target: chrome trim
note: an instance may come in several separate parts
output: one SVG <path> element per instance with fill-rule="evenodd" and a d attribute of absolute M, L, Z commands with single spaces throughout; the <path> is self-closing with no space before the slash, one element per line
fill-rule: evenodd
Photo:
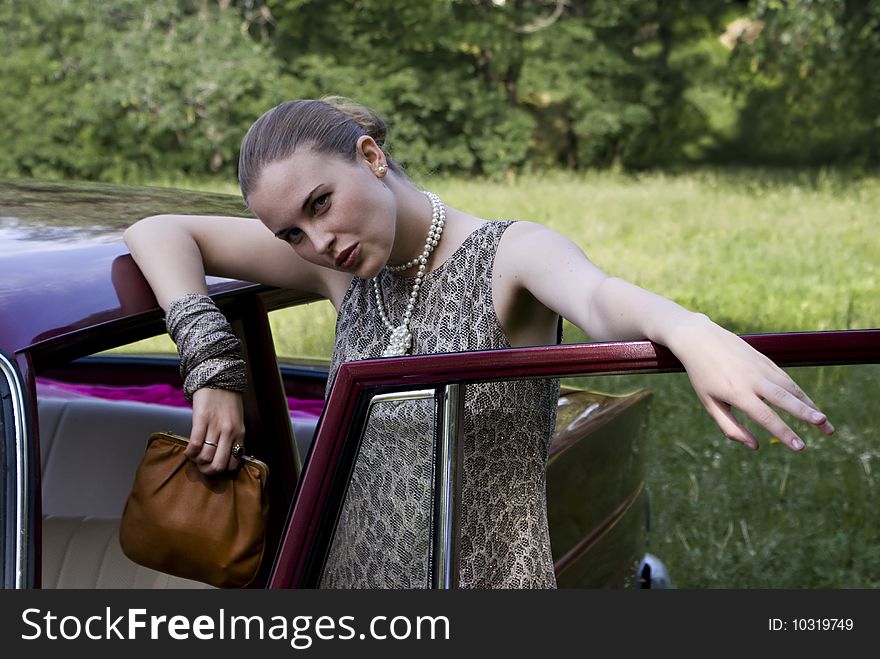
<path fill-rule="evenodd" d="M 368 418 L 374 404 L 385 402 L 421 399 L 430 398 L 434 398 L 435 394 L 435 389 L 426 389 L 424 390 L 408 391 L 383 394 L 379 394 L 372 397 L 369 404 L 365 418 Z"/>
<path fill-rule="evenodd" d="M 449 384 L 443 389 L 439 407 L 438 430 L 436 444 L 436 465 L 435 504 L 432 588 L 437 589 L 452 589 L 458 587 L 459 495 L 459 482 L 461 459 L 461 431 L 465 384 Z"/>
<path fill-rule="evenodd" d="M 361 422 L 357 435 L 359 441 L 362 441 L 374 405 L 387 402 L 413 400 L 435 398 L 435 389 L 425 389 L 423 390 L 396 392 L 375 395 L 371 398 Z"/>
<path fill-rule="evenodd" d="M 27 587 L 26 583 L 28 570 L 27 559 L 28 538 L 27 534 L 28 484 L 27 430 L 25 422 L 25 403 L 15 366 L 0 352 L 0 370 L 9 384 L 13 411 L 13 424 L 15 436 L 16 465 L 15 476 L 16 503 L 15 564 L 15 575 L 14 588 L 23 589 Z"/>

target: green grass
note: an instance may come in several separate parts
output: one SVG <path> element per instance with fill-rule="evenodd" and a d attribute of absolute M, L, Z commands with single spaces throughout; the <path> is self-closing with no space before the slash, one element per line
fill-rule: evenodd
<path fill-rule="evenodd" d="M 880 327 L 880 224 L 875 214 L 880 206 L 880 178 L 849 180 L 841 173 L 756 171 L 752 170 L 628 176 L 616 174 L 528 176 L 502 183 L 439 179 L 423 183 L 451 205 L 483 217 L 525 219 L 541 222 L 576 241 L 602 269 L 705 313 L 738 333 Z M 684 374 L 580 379 L 577 384 L 617 392 L 647 386 L 654 394 L 648 428 L 648 478 L 653 514 L 650 550 L 665 560 L 677 587 L 775 588 L 880 587 L 880 515 L 876 505 L 880 450 L 870 413 L 880 391 L 880 366 L 793 369 L 792 374 L 828 414 L 838 431 L 829 439 L 800 426 L 809 448 L 797 456 L 756 430 L 763 448 L 756 454 L 726 440 L 696 400 Z M 279 354 L 328 357 L 332 348 L 334 313 L 328 302 L 273 314 L 272 323 Z M 564 339 L 569 343 L 587 340 L 579 329 L 567 324 Z"/>
<path fill-rule="evenodd" d="M 880 445 L 870 403 L 880 392 L 880 365 L 863 365 L 789 369 L 789 373 L 808 391 L 835 424 L 836 434 L 827 438 L 801 422 L 791 424 L 807 442 L 807 449 L 797 455 L 753 424 L 748 424 L 761 443 L 756 453 L 726 439 L 698 402 L 684 374 L 621 376 L 573 379 L 566 383 L 620 393 L 646 386 L 653 394 L 646 430 L 647 479 L 652 513 L 649 549 L 666 563 L 676 588 L 880 588 L 880 513 L 876 506 L 880 465 Z"/>

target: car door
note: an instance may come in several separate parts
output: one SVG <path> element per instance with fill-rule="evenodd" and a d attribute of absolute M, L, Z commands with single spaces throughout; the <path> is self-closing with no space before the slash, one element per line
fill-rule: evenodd
<path fill-rule="evenodd" d="M 454 583 L 456 554 L 455 471 L 456 404 L 448 402 L 462 396 L 454 388 L 481 381 L 531 377 L 555 377 L 583 374 L 634 372 L 662 373 L 681 370 L 681 365 L 666 348 L 645 341 L 616 344 L 575 345 L 493 351 L 490 360 L 485 353 L 464 353 L 368 360 L 344 364 L 339 372 L 297 490 L 296 496 L 269 585 L 278 588 L 321 586 L 325 563 L 335 540 L 334 534 L 363 434 L 363 427 L 376 397 L 385 395 L 433 397 L 435 458 L 433 489 L 436 503 L 451 496 L 445 520 L 436 507 L 430 525 L 424 525 L 423 532 L 431 534 L 429 563 L 435 567 L 424 579 L 429 587 L 448 587 Z M 745 337 L 752 345 L 782 366 L 853 364 L 872 364 L 880 360 L 880 330 L 865 330 L 753 336 Z M 440 478 L 441 469 L 447 469 L 452 477 Z M 445 573 L 439 574 L 436 568 L 446 565 Z M 446 434 L 452 440 L 444 449 Z"/>

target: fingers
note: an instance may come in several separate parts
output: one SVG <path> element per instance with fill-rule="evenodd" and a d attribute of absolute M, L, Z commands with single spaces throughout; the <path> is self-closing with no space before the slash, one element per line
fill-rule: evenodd
<path fill-rule="evenodd" d="M 200 456 L 208 431 L 208 427 L 206 423 L 202 422 L 194 417 L 193 424 L 189 439 L 189 443 L 184 451 L 184 455 L 193 462 L 197 462 L 197 458 Z M 216 442 L 217 440 L 209 440 Z"/>
<path fill-rule="evenodd" d="M 239 461 L 231 456 L 233 445 L 243 444 L 244 438 L 243 408 L 241 394 L 217 389 L 203 388 L 195 391 L 193 395 L 193 426 L 191 431 L 189 445 L 184 453 L 205 474 L 217 474 L 229 469 L 238 468 Z"/>
<path fill-rule="evenodd" d="M 765 400 L 801 419 L 818 427 L 824 434 L 829 435 L 834 432 L 834 426 L 828 421 L 826 416 L 801 388 L 781 369 L 777 369 L 778 373 L 771 374 L 770 378 L 759 386 L 757 393 Z"/>
<path fill-rule="evenodd" d="M 784 387 L 767 379 L 757 387 L 757 393 L 761 398 L 788 413 L 806 422 L 816 426 L 827 435 L 833 434 L 834 429 L 827 418 L 807 396 L 800 389 L 794 382 L 789 379 L 790 384 L 795 390 L 788 387 Z"/>
<path fill-rule="evenodd" d="M 799 451 L 805 447 L 803 442 L 770 405 L 818 427 L 826 435 L 834 432 L 833 426 L 815 404 L 786 373 L 768 358 L 735 336 L 711 324 L 696 326 L 689 341 L 678 346 L 675 352 L 684 365 L 696 393 L 725 435 L 750 447 L 757 448 L 756 438 L 732 415 L 731 406 L 741 410 L 792 450 Z"/>
<path fill-rule="evenodd" d="M 757 440 L 752 433 L 747 430 L 736 418 L 733 414 L 729 405 L 725 403 L 720 403 L 712 399 L 704 401 L 705 407 L 727 438 L 733 441 L 739 442 L 752 449 L 757 450 L 759 446 Z"/>
<path fill-rule="evenodd" d="M 238 468 L 239 460 L 231 456 L 233 445 L 244 443 L 244 427 L 213 423 L 212 427 L 200 423 L 194 422 L 188 445 L 183 454 L 194 463 L 203 474 L 217 474 L 229 469 L 234 469 Z"/>
<path fill-rule="evenodd" d="M 213 466 L 216 461 L 222 452 L 222 439 L 219 437 L 214 437 L 215 441 L 206 441 L 203 446 L 201 451 L 196 461 L 200 471 L 206 474 L 211 474 L 218 473 L 219 470 L 215 470 Z"/>
<path fill-rule="evenodd" d="M 218 437 L 216 442 L 206 441 L 194 462 L 198 465 L 199 470 L 205 474 L 218 474 L 224 471 L 236 469 L 239 464 L 239 460 L 232 456 L 232 450 L 234 446 L 243 442 L 244 435 L 243 431 L 226 430 Z"/>
<path fill-rule="evenodd" d="M 765 403 L 757 398 L 752 401 L 740 406 L 745 413 L 769 432 L 774 437 L 793 450 L 798 451 L 802 450 L 805 445 L 803 441 L 779 416 L 776 412 Z"/>
<path fill-rule="evenodd" d="M 771 381 L 765 380 L 755 388 L 755 394 L 745 399 L 735 401 L 736 406 L 780 441 L 792 450 L 801 451 L 805 446 L 803 441 L 767 402 L 793 416 L 816 426 L 826 434 L 832 434 L 834 429 L 823 413 L 794 393 Z M 754 449 L 758 449 L 758 443 L 754 435 L 737 420 L 727 402 L 711 399 L 703 400 L 705 407 L 727 437 Z"/>
<path fill-rule="evenodd" d="M 231 455 L 233 446 L 243 442 L 243 432 L 230 432 L 223 435 L 220 439 L 218 448 L 213 454 L 213 458 L 207 468 L 203 473 L 220 473 L 227 470 L 232 470 L 238 467 L 239 461 Z"/>

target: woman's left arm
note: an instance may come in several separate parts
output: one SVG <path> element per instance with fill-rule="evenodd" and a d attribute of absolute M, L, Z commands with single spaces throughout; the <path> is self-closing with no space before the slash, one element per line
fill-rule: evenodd
<path fill-rule="evenodd" d="M 732 407 L 738 408 L 793 450 L 802 450 L 805 444 L 769 404 L 815 426 L 828 435 L 834 430 L 824 415 L 792 379 L 770 360 L 734 334 L 720 327 L 703 314 L 692 312 L 669 300 L 618 278 L 609 276 L 591 262 L 575 243 L 547 228 L 537 224 L 519 223 L 515 237 L 505 245 L 505 262 L 514 264 L 518 285 L 528 290 L 538 301 L 575 324 L 596 341 L 647 339 L 668 347 L 683 364 L 699 399 L 727 437 L 755 449 L 759 448 L 757 439 L 732 413 Z"/>

